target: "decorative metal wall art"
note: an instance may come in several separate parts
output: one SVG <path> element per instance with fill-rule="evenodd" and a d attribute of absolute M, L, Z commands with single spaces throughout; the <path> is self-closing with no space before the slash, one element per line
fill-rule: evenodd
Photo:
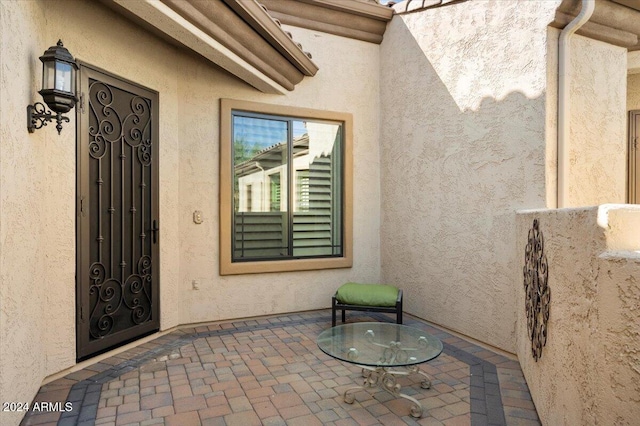
<path fill-rule="evenodd" d="M 551 291 L 548 282 L 548 265 L 546 256 L 544 252 L 544 240 L 543 235 L 539 228 L 539 219 L 534 219 L 532 227 L 529 231 L 527 244 L 525 250 L 525 265 L 523 269 L 525 296 L 525 307 L 527 319 L 527 328 L 532 347 L 532 354 L 536 362 L 542 355 L 542 348 L 546 345 L 547 335 L 547 324 L 549 319 Z"/>

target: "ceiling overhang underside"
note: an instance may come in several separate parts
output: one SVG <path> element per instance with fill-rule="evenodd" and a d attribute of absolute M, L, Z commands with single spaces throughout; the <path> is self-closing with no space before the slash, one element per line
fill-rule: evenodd
<path fill-rule="evenodd" d="M 258 0 L 268 9 L 269 14 L 284 24 L 290 25 L 363 41 L 380 44 L 383 38 L 387 22 L 393 18 L 393 9 L 379 4 L 374 0 Z"/>
<path fill-rule="evenodd" d="M 626 48 L 631 51 L 640 50 L 640 0 L 596 0 L 594 13 L 586 24 L 579 29 L 577 33 L 584 36 Z M 563 28 L 579 14 L 582 6 L 581 0 L 563 0 L 556 12 L 555 20 L 551 25 L 558 28 Z"/>
<path fill-rule="evenodd" d="M 269 93 L 284 93 L 293 89 L 306 76 L 314 76 L 318 70 L 309 53 L 304 52 L 301 45 L 293 40 L 290 34 L 283 30 L 279 22 L 272 18 L 262 6 L 253 0 L 142 0 L 138 1 L 118 0 L 101 0 L 106 4 L 150 30 L 164 39 L 195 52 L 241 79 L 262 92 Z"/>
<path fill-rule="evenodd" d="M 193 51 L 265 93 L 285 93 L 292 90 L 305 76 L 310 77 L 317 73 L 318 67 L 303 49 L 281 25 L 285 24 L 375 43 L 381 43 L 387 22 L 393 17 L 393 10 L 378 4 L 373 0 L 260 0 L 203 0 L 100 0 L 105 4 L 162 38 L 176 45 Z"/>

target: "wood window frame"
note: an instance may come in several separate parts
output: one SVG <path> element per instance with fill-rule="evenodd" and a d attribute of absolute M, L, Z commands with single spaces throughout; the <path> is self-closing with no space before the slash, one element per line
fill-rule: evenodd
<path fill-rule="evenodd" d="M 221 99 L 220 104 L 220 186 L 219 195 L 220 217 L 220 275 L 230 275 L 347 268 L 353 267 L 353 157 L 352 153 L 353 137 L 353 119 L 350 113 L 328 111 L 260 103 L 256 102 L 228 99 Z M 233 111 L 240 111 L 285 116 L 302 119 L 336 121 L 342 122 L 344 127 L 343 192 L 343 215 L 342 219 L 343 235 L 343 255 L 339 257 L 331 257 L 232 262 L 233 190 L 233 154 L 232 117 Z"/>

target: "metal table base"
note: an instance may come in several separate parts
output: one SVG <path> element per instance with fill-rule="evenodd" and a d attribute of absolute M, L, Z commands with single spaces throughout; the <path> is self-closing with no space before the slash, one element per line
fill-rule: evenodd
<path fill-rule="evenodd" d="M 345 403 L 353 404 L 355 398 L 354 393 L 359 390 L 378 387 L 397 397 L 409 400 L 412 404 L 410 408 L 411 417 L 418 418 L 422 417 L 423 409 L 419 401 L 412 397 L 401 392 L 401 386 L 397 380 L 397 376 L 407 376 L 413 374 L 418 374 L 422 375 L 424 379 L 421 383 L 421 388 L 428 389 L 431 387 L 431 380 L 429 376 L 419 369 L 417 365 L 405 367 L 405 371 L 384 367 L 375 367 L 362 366 L 362 374 L 365 379 L 362 386 L 355 386 L 344 391 L 343 398 Z"/>

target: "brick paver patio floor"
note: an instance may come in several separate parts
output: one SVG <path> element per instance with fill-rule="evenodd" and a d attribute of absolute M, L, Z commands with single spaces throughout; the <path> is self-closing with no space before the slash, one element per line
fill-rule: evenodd
<path fill-rule="evenodd" d="M 415 419 L 409 415 L 410 402 L 376 388 L 359 391 L 353 404 L 346 404 L 341 397 L 345 389 L 362 384 L 361 368 L 338 361 L 321 352 L 316 345 L 317 334 L 330 326 L 331 311 L 324 310 L 242 321 L 226 322 L 181 329 L 42 386 L 34 401 L 70 403 L 71 410 L 60 412 L 28 412 L 22 425 L 218 425 L 237 426 L 264 425 L 487 425 L 540 425 L 538 418 L 518 362 L 488 350 L 406 315 L 404 324 L 423 329 L 443 340 L 444 350 L 439 357 L 420 367 L 433 378 L 431 389 L 420 389 L 420 375 L 401 378 L 402 391 L 420 401 L 424 409 L 423 418 Z M 394 321 L 383 314 L 352 314 L 347 317 L 348 321 Z"/>

